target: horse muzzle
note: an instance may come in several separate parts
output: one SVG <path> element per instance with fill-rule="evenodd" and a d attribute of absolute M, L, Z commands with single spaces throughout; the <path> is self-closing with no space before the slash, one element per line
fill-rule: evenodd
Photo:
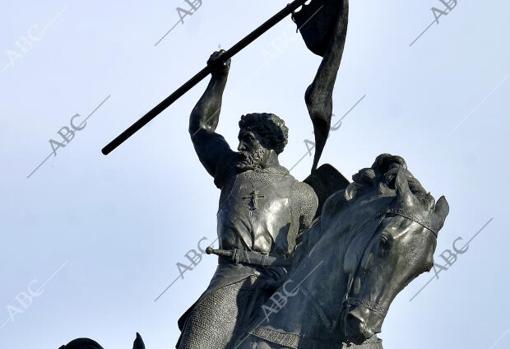
<path fill-rule="evenodd" d="M 374 331 L 370 330 L 365 321 L 357 312 L 358 311 L 354 310 L 348 313 L 345 318 L 344 323 L 344 341 L 347 342 L 353 343 L 357 345 L 361 344 L 374 335 Z"/>

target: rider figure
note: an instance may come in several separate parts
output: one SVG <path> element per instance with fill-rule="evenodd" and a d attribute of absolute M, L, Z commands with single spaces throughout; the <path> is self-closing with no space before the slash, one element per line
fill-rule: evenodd
<path fill-rule="evenodd" d="M 179 326 L 182 332 L 177 349 L 228 348 L 231 340 L 242 330 L 241 326 L 248 323 L 255 309 L 262 306 L 284 279 L 298 237 L 301 232 L 311 226 L 319 204 L 317 195 L 311 186 L 292 177 L 287 169 L 279 164 L 278 155 L 283 151 L 288 139 L 288 130 L 283 120 L 274 114 L 260 113 L 248 114 L 241 117 L 238 152 L 233 151 L 222 136 L 215 132 L 219 121 L 222 99 L 230 67 L 230 60 L 222 60 L 223 51 L 213 53 L 208 62 L 212 69 L 212 76 L 206 90 L 191 113 L 189 130 L 193 144 L 200 161 L 214 180 L 215 185 L 221 190 L 217 220 L 217 231 L 220 249 L 213 252 L 219 255 L 219 264 L 208 288 L 200 298 L 179 320 Z M 313 82 L 306 91 L 305 100 L 314 125 L 317 147 L 313 168 L 315 168 L 329 130 L 332 113 L 332 95 L 345 43 L 347 11 L 337 14 L 324 11 L 325 16 L 335 16 L 333 30 L 319 53 L 323 59 Z M 299 29 L 305 30 L 311 19 L 318 19 L 317 11 L 313 11 L 312 18 L 301 18 L 302 24 Z"/>
<path fill-rule="evenodd" d="M 217 270 L 207 290 L 194 305 L 179 321 L 182 332 L 177 348 L 220 348 L 225 347 L 239 325 L 251 311 L 266 300 L 286 272 L 285 261 L 293 252 L 299 232 L 309 227 L 316 214 L 318 203 L 317 195 L 309 185 L 299 181 L 290 175 L 288 170 L 279 164 L 278 157 L 287 143 L 288 131 L 283 120 L 274 114 L 260 113 L 247 114 L 241 117 L 238 152 L 233 151 L 222 136 L 215 132 L 219 119 L 222 97 L 227 80 L 230 62 L 218 63 L 223 51 L 213 53 L 208 63 L 214 68 L 209 86 L 191 114 L 189 130 L 194 147 L 201 162 L 221 191 L 217 221 L 217 231 L 220 250 L 214 252 L 221 254 Z M 240 258 L 228 258 L 234 254 Z"/>

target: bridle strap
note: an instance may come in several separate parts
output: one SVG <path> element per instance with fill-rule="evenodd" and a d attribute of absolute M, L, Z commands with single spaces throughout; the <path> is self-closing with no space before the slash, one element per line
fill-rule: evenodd
<path fill-rule="evenodd" d="M 375 303 L 367 304 L 369 303 L 362 302 L 358 299 L 354 298 L 351 298 L 351 290 L 352 292 L 354 278 L 358 275 L 361 265 L 366 254 L 369 246 L 367 246 L 364 250 L 354 274 L 351 274 L 349 277 L 346 295 L 344 301 L 345 306 L 354 305 L 363 305 L 373 311 L 377 313 L 384 313 L 381 309 L 380 305 Z M 435 236 L 436 240 L 438 236 L 438 232 L 434 230 L 422 219 L 414 215 L 407 211 L 402 209 L 389 209 L 378 216 L 383 219 L 388 215 L 395 215 L 403 217 L 412 221 L 420 225 L 425 228 Z M 378 233 L 378 229 L 376 229 L 371 239 Z"/>
<path fill-rule="evenodd" d="M 354 273 L 350 274 L 349 277 L 344 302 L 344 308 L 352 304 L 351 299 L 351 294 L 354 282 L 354 280 L 358 274 L 366 254 L 369 247 L 370 241 L 378 234 L 379 230 L 377 227 L 374 231 L 371 237 L 368 241 L 369 243 L 365 248 L 355 269 Z M 378 228 L 382 222 L 383 218 L 386 214 L 380 214 L 378 217 L 379 221 Z M 348 249 L 345 254 L 344 260 L 348 254 Z M 344 263 L 345 265 L 345 260 Z"/>
<path fill-rule="evenodd" d="M 424 220 L 419 217 L 418 217 L 403 209 L 397 209 L 393 208 L 395 209 L 389 209 L 384 215 L 390 214 L 391 215 L 396 215 L 401 216 L 410 220 L 420 225 L 428 230 L 433 233 L 437 240 L 438 235 L 438 231 L 435 230 L 430 227 Z"/>

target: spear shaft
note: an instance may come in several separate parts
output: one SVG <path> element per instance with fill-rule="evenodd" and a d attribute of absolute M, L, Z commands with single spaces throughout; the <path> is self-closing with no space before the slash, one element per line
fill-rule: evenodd
<path fill-rule="evenodd" d="M 194 76 L 156 106 L 119 135 L 102 149 L 104 156 L 109 154 L 171 105 L 200 82 L 212 72 L 212 66 L 206 66 Z M 245 48 L 270 29 L 307 2 L 309 0 L 296 0 L 286 5 L 287 6 L 264 23 L 225 52 L 221 57 L 222 61 L 224 62 L 231 58 Z"/>

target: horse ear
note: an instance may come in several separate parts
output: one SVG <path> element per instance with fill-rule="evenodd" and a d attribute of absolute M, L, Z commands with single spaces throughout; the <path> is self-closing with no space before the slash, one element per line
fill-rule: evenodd
<path fill-rule="evenodd" d="M 145 349 L 145 345 L 141 336 L 138 332 L 136 335 L 136 338 L 133 345 L 133 349 Z"/>
<path fill-rule="evenodd" d="M 449 206 L 448 202 L 444 196 L 441 196 L 439 200 L 437 201 L 435 209 L 435 214 L 443 221 L 445 220 L 449 213 Z"/>

